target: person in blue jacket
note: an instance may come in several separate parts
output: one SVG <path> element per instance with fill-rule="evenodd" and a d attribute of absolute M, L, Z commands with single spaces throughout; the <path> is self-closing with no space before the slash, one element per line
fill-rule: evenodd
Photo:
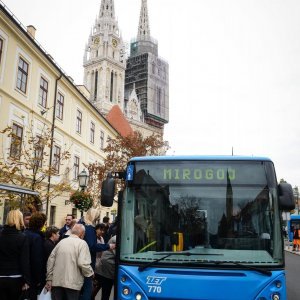
<path fill-rule="evenodd" d="M 91 208 L 86 214 L 84 221 L 82 219 L 80 222 L 85 225 L 85 235 L 84 239 L 87 243 L 90 251 L 91 257 L 91 265 L 94 271 L 95 267 L 96 259 L 96 256 L 97 252 L 100 252 L 108 250 L 114 250 L 115 248 L 115 244 L 101 244 L 97 243 L 97 238 L 95 229 L 94 224 L 95 219 L 93 216 Z M 91 277 L 85 277 L 84 280 L 84 284 L 81 293 L 80 300 L 90 300 L 92 295 L 93 283 L 93 282 Z"/>

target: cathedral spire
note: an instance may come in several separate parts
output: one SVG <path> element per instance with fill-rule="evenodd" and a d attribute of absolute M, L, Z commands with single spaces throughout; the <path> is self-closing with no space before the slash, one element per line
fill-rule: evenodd
<path fill-rule="evenodd" d="M 114 0 L 102 0 L 99 14 L 99 18 L 103 18 L 110 19 L 116 20 L 115 19 Z"/>
<path fill-rule="evenodd" d="M 124 87 L 125 69 L 124 44 L 119 29 L 117 20 L 115 14 L 114 0 L 101 0 L 99 13 L 94 24 L 86 46 L 83 60 L 84 72 L 84 83 L 89 91 L 90 93 L 89 99 L 103 114 L 107 114 L 114 105 L 118 104 L 122 110 L 124 107 Z"/>
<path fill-rule="evenodd" d="M 119 32 L 118 23 L 115 16 L 114 0 L 101 0 L 101 4 L 99 14 L 94 27 L 94 32 L 92 33 L 104 32 L 106 35 L 110 33 L 114 33 L 119 36 Z"/>
<path fill-rule="evenodd" d="M 147 4 L 147 0 L 140 0 L 142 1 L 141 6 L 139 23 L 137 39 L 138 41 L 143 40 L 150 40 L 150 30 L 149 21 Z"/>

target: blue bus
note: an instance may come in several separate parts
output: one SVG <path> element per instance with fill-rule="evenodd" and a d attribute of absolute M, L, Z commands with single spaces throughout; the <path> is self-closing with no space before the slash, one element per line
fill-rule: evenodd
<path fill-rule="evenodd" d="M 287 223 L 287 232 L 289 240 L 289 241 L 293 241 L 293 231 L 295 227 L 296 229 L 297 225 L 298 225 L 300 229 L 300 215 L 291 215 L 290 219 Z"/>
<path fill-rule="evenodd" d="M 124 175 L 125 189 L 120 192 L 118 205 L 119 227 L 116 264 L 115 299 L 140 300 L 210 300 L 214 299 L 243 300 L 286 299 L 286 291 L 281 212 L 293 210 L 294 204 L 292 188 L 289 184 L 277 184 L 274 166 L 271 160 L 267 158 L 255 157 L 164 156 L 160 157 L 137 157 L 130 160 Z M 111 174 L 103 181 L 101 193 L 101 204 L 108 207 L 112 205 L 115 194 L 115 178 Z"/>

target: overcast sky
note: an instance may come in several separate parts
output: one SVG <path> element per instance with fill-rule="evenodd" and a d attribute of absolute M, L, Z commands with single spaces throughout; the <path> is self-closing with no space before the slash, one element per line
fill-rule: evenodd
<path fill-rule="evenodd" d="M 268 156 L 274 161 L 278 179 L 283 178 L 293 185 L 300 185 L 300 54 L 300 0 L 148 0 L 151 36 L 159 41 L 159 56 L 169 61 L 170 81 L 170 122 L 165 128 L 165 140 L 169 141 L 171 148 L 169 154 L 212 154 L 231 155 L 232 149 L 235 155 Z M 2 0 L 24 25 L 33 25 L 37 28 L 36 38 L 66 72 L 75 80 L 76 84 L 82 84 L 83 72 L 82 62 L 85 44 L 100 8 L 100 0 Z M 140 6 L 141 0 L 115 0 L 115 11 L 124 40 L 128 42 L 137 35 Z"/>

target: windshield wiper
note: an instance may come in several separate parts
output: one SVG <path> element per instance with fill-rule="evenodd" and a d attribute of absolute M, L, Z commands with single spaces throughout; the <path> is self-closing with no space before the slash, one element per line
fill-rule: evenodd
<path fill-rule="evenodd" d="M 217 253 L 197 253 L 187 252 L 183 251 L 185 252 L 163 252 L 153 254 L 155 255 L 165 255 L 162 257 L 154 260 L 138 268 L 138 271 L 142 271 L 158 262 L 163 260 L 171 256 L 177 255 L 192 256 L 190 255 L 212 256 L 216 255 L 220 256 L 225 254 Z M 212 263 L 216 265 L 226 264 L 227 263 L 231 263 L 237 266 L 251 270 L 258 272 L 264 275 L 271 276 L 272 272 L 264 269 L 243 264 L 239 262 L 229 261 L 210 261 L 206 263 Z"/>
<path fill-rule="evenodd" d="M 231 263 L 238 266 L 251 270 L 258 272 L 265 275 L 270 276 L 272 275 L 272 273 L 271 271 L 256 267 L 255 267 L 248 265 L 243 264 L 238 262 L 230 261 L 214 261 L 216 262 L 211 262 L 217 265 L 229 263 Z"/>
<path fill-rule="evenodd" d="M 210 255 L 222 255 L 224 254 L 219 254 L 201 253 L 195 253 L 183 251 L 184 252 L 163 252 L 153 254 L 155 255 L 164 255 L 163 257 L 156 259 L 144 265 L 139 267 L 138 270 L 139 271 L 141 272 L 142 271 L 158 262 L 163 260 L 171 256 L 176 255 L 182 255 L 186 256 L 197 255 L 201 255 L 205 256 Z"/>

